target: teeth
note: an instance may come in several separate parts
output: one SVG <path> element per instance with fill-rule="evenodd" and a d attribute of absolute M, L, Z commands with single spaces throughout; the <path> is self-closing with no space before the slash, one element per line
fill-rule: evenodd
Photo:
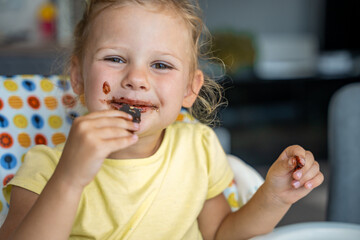
<path fill-rule="evenodd" d="M 128 106 L 132 109 L 141 107 L 143 106 L 135 105 L 130 105 Z"/>

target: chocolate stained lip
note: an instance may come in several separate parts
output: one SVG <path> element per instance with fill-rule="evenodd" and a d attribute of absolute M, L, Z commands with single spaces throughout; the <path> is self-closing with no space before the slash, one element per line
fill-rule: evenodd
<path fill-rule="evenodd" d="M 114 97 L 113 96 L 111 100 L 101 100 L 99 101 L 104 102 L 109 105 L 114 109 L 117 110 L 121 108 L 123 106 L 122 105 L 126 104 L 137 109 L 138 109 L 143 113 L 147 112 L 149 110 L 158 110 L 158 108 L 157 106 L 152 104 L 149 102 L 138 100 L 134 100 L 122 97 L 118 98 Z"/>

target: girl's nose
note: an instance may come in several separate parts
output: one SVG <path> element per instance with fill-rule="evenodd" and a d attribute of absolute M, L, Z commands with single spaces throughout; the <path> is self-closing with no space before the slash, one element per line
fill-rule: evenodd
<path fill-rule="evenodd" d="M 121 83 L 121 86 L 126 89 L 137 90 L 148 90 L 150 87 L 149 80 L 148 82 L 148 77 L 146 69 L 143 69 L 134 67 L 130 69 L 129 70 L 126 77 L 125 77 Z"/>

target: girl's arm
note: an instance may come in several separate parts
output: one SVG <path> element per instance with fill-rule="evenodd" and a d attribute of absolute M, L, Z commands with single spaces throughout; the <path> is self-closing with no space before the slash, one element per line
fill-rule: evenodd
<path fill-rule="evenodd" d="M 206 201 L 203 209 L 199 216 L 199 227 L 205 239 L 219 239 L 223 240 L 232 239 L 248 239 L 252 237 L 270 232 L 278 223 L 288 210 L 292 204 L 308 194 L 314 188 L 320 185 L 323 180 L 323 176 L 319 169 L 319 165 L 314 159 L 313 155 L 299 146 L 291 146 L 284 151 L 270 168 L 264 183 L 249 201 L 249 202 L 236 212 L 230 214 L 228 210 L 222 210 L 226 201 L 222 194 L 212 199 Z M 303 166 L 295 171 L 293 170 L 297 165 L 296 156 L 300 157 Z"/>
<path fill-rule="evenodd" d="M 15 230 L 22 221 L 33 205 L 36 201 L 39 195 L 35 193 L 20 187 L 13 186 L 11 192 L 11 196 L 9 210 L 7 217 L 0 229 L 0 239 L 8 239 L 12 232 L 16 231 Z"/>
<path fill-rule="evenodd" d="M 133 116 L 121 111 L 109 110 L 108 111 L 94 112 L 84 116 L 75 119 L 71 129 L 61 157 L 55 170 L 42 192 L 38 197 L 16 188 L 11 200 L 12 210 L 8 217 L 6 225 L 1 230 L 4 234 L 12 236 L 10 239 L 45 240 L 52 239 L 68 239 L 75 217 L 83 189 L 91 182 L 100 169 L 105 158 L 111 153 L 125 148 L 137 142 L 137 136 L 133 133 L 138 130 L 139 126 L 131 121 Z M 25 203 L 26 199 L 22 199 L 24 196 L 30 199 L 31 204 Z M 15 210 L 19 205 L 21 210 Z"/>
<path fill-rule="evenodd" d="M 22 188 L 14 186 L 12 190 L 9 214 L 0 231 L 0 239 L 55 239 L 68 239 L 76 213 L 82 190 L 72 186 L 59 179 L 54 175 L 49 181 L 40 196 L 34 193 Z"/>
<path fill-rule="evenodd" d="M 249 201 L 249 202 L 237 211 L 229 215 L 223 222 L 216 235 L 217 239 L 248 239 L 255 236 L 265 234 L 271 232 L 286 213 L 292 205 L 290 204 L 286 204 L 270 197 L 264 192 L 265 188 L 266 187 L 262 186 L 259 189 Z"/>
<path fill-rule="evenodd" d="M 222 193 L 214 198 L 207 200 L 204 205 L 203 209 L 198 219 L 199 223 L 199 228 L 202 233 L 204 240 L 221 239 L 248 239 L 252 237 L 270 232 L 282 218 L 289 208 L 291 204 L 283 204 L 275 205 L 273 202 L 263 195 L 263 186 L 261 186 L 251 199 L 242 207 L 237 212 L 231 212 L 230 207 Z"/>

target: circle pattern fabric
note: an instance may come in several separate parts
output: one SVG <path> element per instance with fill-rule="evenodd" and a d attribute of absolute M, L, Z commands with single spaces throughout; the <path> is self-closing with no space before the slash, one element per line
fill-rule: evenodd
<path fill-rule="evenodd" d="M 72 122 L 74 118 L 85 113 L 86 111 L 81 101 L 77 99 L 71 88 L 68 80 L 61 79 L 60 76 L 55 75 L 51 76 L 33 75 L 16 75 L 14 76 L 0 76 L 0 171 L 1 187 L 11 180 L 21 164 L 27 151 L 36 144 L 45 144 L 50 146 L 54 146 L 65 141 Z M 8 207 L 2 193 L 0 193 L 0 226 L 8 211 Z"/>

